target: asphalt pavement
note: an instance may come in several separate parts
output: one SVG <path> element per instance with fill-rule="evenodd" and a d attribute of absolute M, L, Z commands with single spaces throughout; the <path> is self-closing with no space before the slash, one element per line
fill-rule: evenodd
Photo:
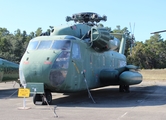
<path fill-rule="evenodd" d="M 22 98 L 18 98 L 18 89 L 19 87 L 17 83 L 14 87 L 14 82 L 0 83 L 0 120 L 59 120 L 57 119 L 64 120 L 141 120 L 139 119 L 146 120 L 166 120 L 166 80 L 144 80 L 141 84 L 132 86 L 130 88 L 130 93 L 119 93 L 118 86 L 111 86 L 98 89 L 90 90 L 95 103 L 91 100 L 86 92 L 82 93 L 70 94 L 52 93 L 53 99 L 52 105 L 34 105 L 32 101 L 32 96 L 26 99 Z M 23 103 L 25 99 L 25 105 Z"/>

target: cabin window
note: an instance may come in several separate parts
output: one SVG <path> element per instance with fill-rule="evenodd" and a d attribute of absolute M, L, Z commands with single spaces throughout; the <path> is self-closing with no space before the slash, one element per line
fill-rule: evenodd
<path fill-rule="evenodd" d="M 70 50 L 71 42 L 70 40 L 55 40 L 53 43 L 52 47 L 50 48 L 55 49 L 60 50 L 58 49 L 65 50 Z"/>
<path fill-rule="evenodd" d="M 123 67 L 126 66 L 126 61 L 123 60 L 119 60 L 119 67 Z"/>
<path fill-rule="evenodd" d="M 37 48 L 39 41 L 30 41 L 29 46 L 28 44 L 27 50 L 33 50 Z"/>
<path fill-rule="evenodd" d="M 81 59 L 80 48 L 78 44 L 74 43 L 73 42 L 72 51 L 72 58 L 75 59 Z"/>
<path fill-rule="evenodd" d="M 38 47 L 38 49 L 49 49 L 51 45 L 52 41 L 48 40 L 44 40 L 46 41 L 40 41 L 40 43 Z"/>

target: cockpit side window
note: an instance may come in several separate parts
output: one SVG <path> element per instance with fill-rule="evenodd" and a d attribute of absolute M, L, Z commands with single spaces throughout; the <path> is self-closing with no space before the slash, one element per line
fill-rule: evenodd
<path fill-rule="evenodd" d="M 39 41 L 30 41 L 29 46 L 28 44 L 27 50 L 33 50 L 37 48 Z"/>
<path fill-rule="evenodd" d="M 73 43 L 72 50 L 72 58 L 75 59 L 81 59 L 80 48 L 78 44 L 77 43 Z"/>
<path fill-rule="evenodd" d="M 71 45 L 71 41 L 69 40 L 55 40 L 51 48 L 54 49 L 68 50 L 69 50 Z"/>
<path fill-rule="evenodd" d="M 62 51 L 58 57 L 55 61 L 52 66 L 52 69 L 67 69 L 69 64 L 70 52 L 71 51 Z"/>
<path fill-rule="evenodd" d="M 40 43 L 37 49 L 49 49 L 51 46 L 52 41 L 48 40 L 44 40 L 46 41 L 40 41 Z"/>

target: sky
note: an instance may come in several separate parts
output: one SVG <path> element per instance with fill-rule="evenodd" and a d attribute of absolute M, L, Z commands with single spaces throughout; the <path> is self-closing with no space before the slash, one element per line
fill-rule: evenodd
<path fill-rule="evenodd" d="M 22 31 L 25 30 L 29 34 L 30 32 L 34 32 L 40 27 L 42 28 L 43 32 L 47 30 L 50 26 L 55 26 L 63 24 L 72 24 L 73 22 L 66 23 L 66 16 L 71 16 L 76 13 L 85 12 L 93 12 L 97 13 L 101 16 L 106 15 L 108 20 L 105 22 L 99 22 L 106 27 L 110 27 L 113 29 L 115 29 L 117 25 L 120 25 L 123 30 L 124 27 L 128 27 L 128 30 L 134 34 L 137 41 L 144 41 L 148 39 L 152 36 L 151 32 L 158 31 L 166 29 L 166 0 L 0 0 L 0 28 L 6 28 L 12 33 L 18 29 Z M 166 31 L 160 34 L 165 41 L 166 39 Z"/>

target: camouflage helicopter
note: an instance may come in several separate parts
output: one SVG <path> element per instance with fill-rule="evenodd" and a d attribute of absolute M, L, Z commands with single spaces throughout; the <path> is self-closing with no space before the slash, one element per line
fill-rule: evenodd
<path fill-rule="evenodd" d="M 27 86 L 34 95 L 33 100 L 35 105 L 37 101 L 41 101 L 42 104 L 51 104 L 52 100 L 51 92 L 66 93 L 78 92 L 83 91 L 87 91 L 92 100 L 94 101 L 92 95 L 91 97 L 90 89 L 97 88 L 105 86 L 114 85 L 119 85 L 119 92 L 129 92 L 129 85 L 133 85 L 138 84 L 142 82 L 142 75 L 137 71 L 138 67 L 133 65 L 126 65 L 126 58 L 124 54 L 126 40 L 131 38 L 128 33 L 121 34 L 117 34 L 111 33 L 105 28 L 96 26 L 101 21 L 106 21 L 108 17 L 104 16 L 102 17 L 96 13 L 90 12 L 82 12 L 84 13 L 73 14 L 73 16 L 67 16 L 65 21 L 72 21 L 76 22 L 72 25 L 55 26 L 52 30 L 50 34 L 44 33 L 42 35 L 32 39 L 29 43 L 27 48 L 20 62 L 19 71 L 20 80 L 22 84 Z M 121 36 L 121 41 L 115 37 L 116 36 Z"/>
<path fill-rule="evenodd" d="M 19 68 L 19 65 L 13 62 L 11 62 L 7 60 L 0 58 L 0 82 L 4 82 L 15 81 L 20 82 L 18 80 L 19 76 L 18 72 Z"/>

